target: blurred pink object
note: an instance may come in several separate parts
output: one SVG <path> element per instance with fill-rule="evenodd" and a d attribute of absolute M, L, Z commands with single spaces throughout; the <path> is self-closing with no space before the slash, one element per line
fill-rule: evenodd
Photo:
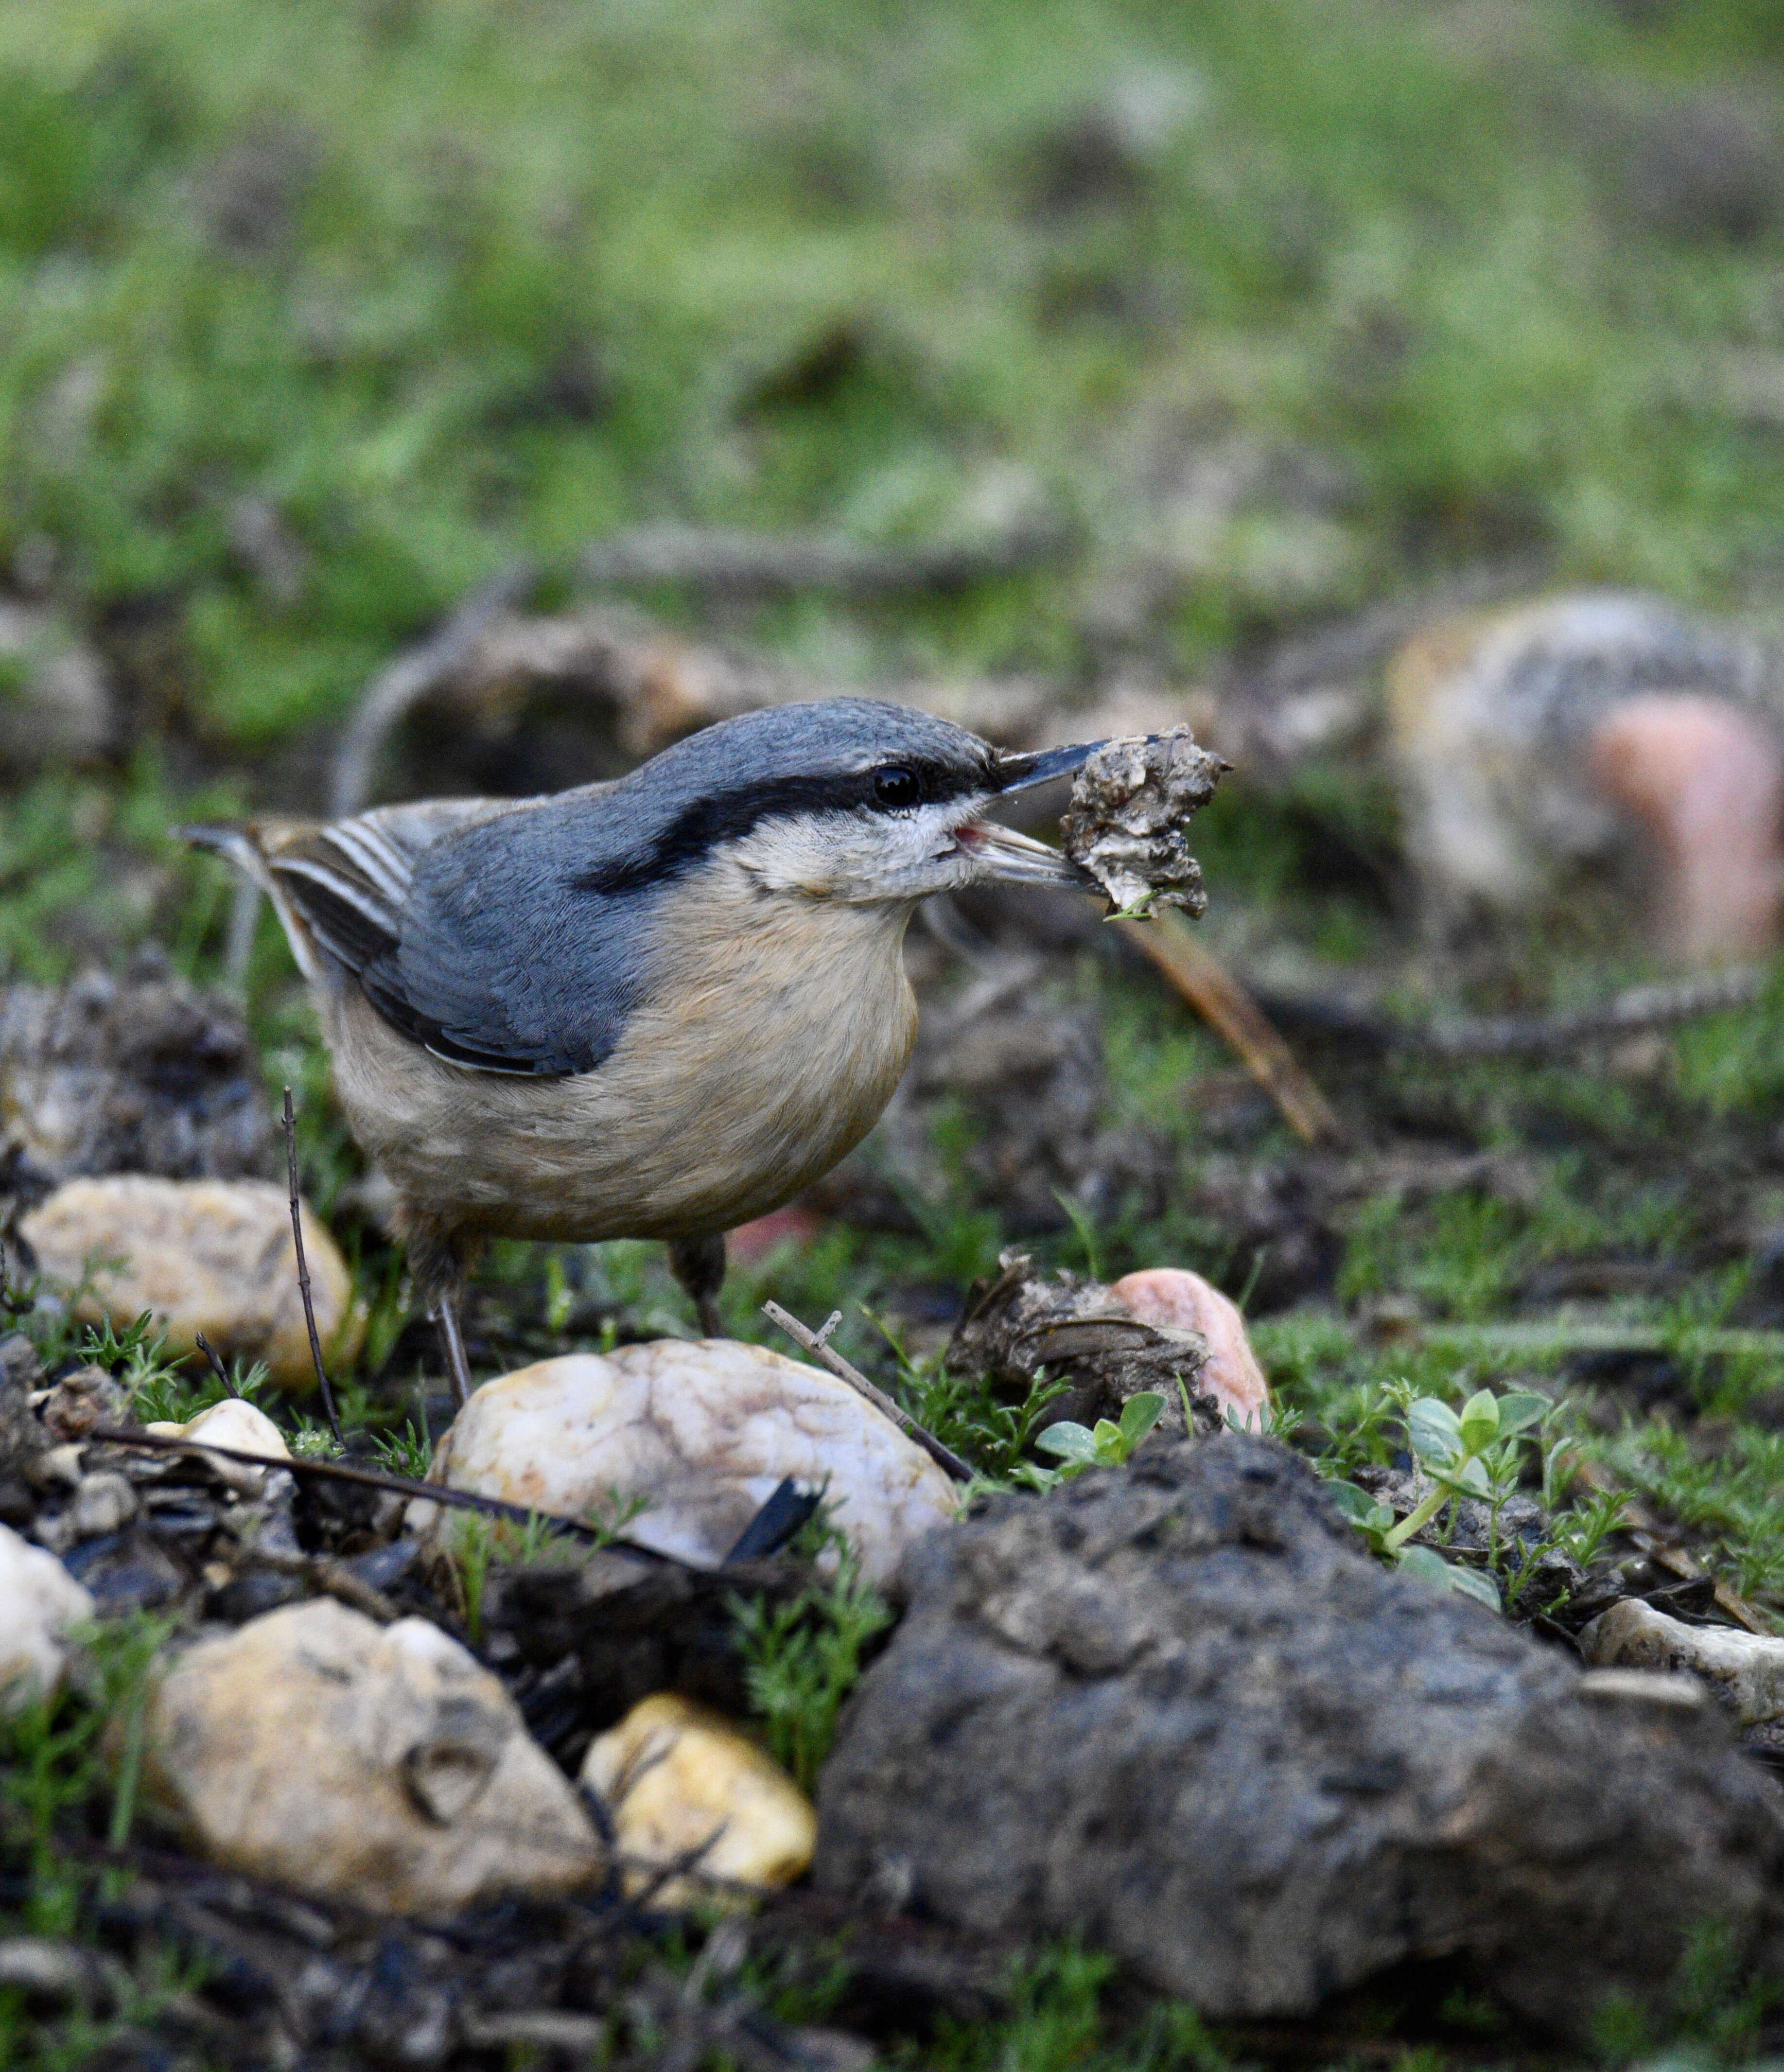
<path fill-rule="evenodd" d="M 1617 705 L 1601 722 L 1590 742 L 1591 773 L 1620 808 L 1635 816 L 1653 844 L 1659 866 L 1662 923 L 1671 952 L 1687 963 L 1766 956 L 1777 942 L 1781 894 L 1784 894 L 1784 757 L 1771 722 L 1729 701 L 1700 695 L 1649 693 Z"/>
<path fill-rule="evenodd" d="M 1186 1269 L 1158 1268 L 1132 1272 L 1114 1284 L 1111 1292 L 1139 1321 L 1157 1327 L 1198 1330 L 1210 1343 L 1210 1356 L 1198 1378 L 1199 1391 L 1215 1396 L 1223 1412 L 1231 1412 L 1245 1424 L 1260 1424 L 1269 1402 L 1268 1386 L 1249 1343 L 1243 1317 L 1235 1304 L 1199 1275 Z"/>
<path fill-rule="evenodd" d="M 726 1241 L 727 1257 L 734 1263 L 752 1264 L 765 1257 L 783 1241 L 808 1242 L 823 1228 L 823 1219 L 811 1209 L 793 1202 L 729 1232 Z"/>

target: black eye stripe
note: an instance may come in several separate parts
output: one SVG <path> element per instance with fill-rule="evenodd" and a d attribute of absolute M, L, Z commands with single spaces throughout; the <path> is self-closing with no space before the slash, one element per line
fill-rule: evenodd
<path fill-rule="evenodd" d="M 742 838 L 768 820 L 831 812 L 887 811 L 878 788 L 879 778 L 895 770 L 912 778 L 916 788 L 909 804 L 943 804 L 993 789 L 997 780 L 990 769 L 972 770 L 957 764 L 909 758 L 853 772 L 779 777 L 730 791 L 717 792 L 691 804 L 666 824 L 640 854 L 570 876 L 569 889 L 608 896 L 635 891 L 674 879 L 699 866 L 716 846 Z"/>

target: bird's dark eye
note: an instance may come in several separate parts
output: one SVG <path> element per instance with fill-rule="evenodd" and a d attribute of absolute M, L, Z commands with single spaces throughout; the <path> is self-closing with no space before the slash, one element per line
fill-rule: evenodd
<path fill-rule="evenodd" d="M 874 780 L 874 796 L 880 805 L 893 811 L 913 808 L 920 802 L 921 790 L 917 775 L 907 768 L 892 765 L 875 771 Z"/>

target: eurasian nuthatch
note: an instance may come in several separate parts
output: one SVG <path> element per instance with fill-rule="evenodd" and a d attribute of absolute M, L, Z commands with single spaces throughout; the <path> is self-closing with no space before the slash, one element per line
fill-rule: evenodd
<path fill-rule="evenodd" d="M 1087 887 L 1059 853 L 981 817 L 1000 797 L 1078 769 L 1090 747 L 1008 754 L 941 718 L 883 703 L 840 700 L 768 709 L 720 723 L 674 746 L 623 779 L 521 802 L 455 799 L 382 808 L 328 824 L 271 822 L 191 833 L 240 864 L 269 894 L 317 1003 L 341 1101 L 361 1146 L 395 1186 L 413 1276 L 440 1323 L 460 1400 L 470 1389 L 456 1302 L 479 1244 L 492 1234 L 562 1241 L 658 1237 L 713 1334 L 728 1230 L 781 1206 L 843 1157 L 878 1118 L 909 1060 L 918 1017 L 901 950 L 908 919 L 923 898 L 992 878 Z"/>

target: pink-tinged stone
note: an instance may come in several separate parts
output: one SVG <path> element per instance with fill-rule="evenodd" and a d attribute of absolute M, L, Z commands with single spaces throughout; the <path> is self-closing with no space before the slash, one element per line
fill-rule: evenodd
<path fill-rule="evenodd" d="M 1242 1314 L 1232 1301 L 1201 1276 L 1184 1268 L 1157 1268 L 1131 1273 L 1113 1285 L 1111 1293 L 1141 1322 L 1157 1327 L 1199 1331 L 1207 1341 L 1211 1354 L 1197 1380 L 1200 1392 L 1215 1396 L 1223 1412 L 1231 1411 L 1248 1424 L 1259 1423 L 1269 1403 L 1268 1383 L 1251 1347 Z"/>

